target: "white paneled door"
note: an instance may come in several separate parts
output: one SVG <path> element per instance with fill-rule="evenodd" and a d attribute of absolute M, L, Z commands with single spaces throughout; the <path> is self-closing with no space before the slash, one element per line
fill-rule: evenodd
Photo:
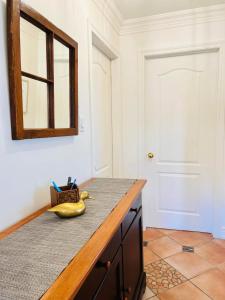
<path fill-rule="evenodd" d="M 145 199 L 148 209 L 146 216 L 146 225 L 162 228 L 168 228 L 211 232 L 213 210 L 216 143 L 217 109 L 218 75 L 218 53 L 212 51 L 208 53 L 190 53 L 150 58 L 145 61 L 145 151 L 144 171 L 149 183 L 145 193 Z"/>
<path fill-rule="evenodd" d="M 112 150 L 112 105 L 111 98 L 112 100 L 111 91 L 111 63 L 110 59 L 106 56 L 99 50 L 93 46 L 92 59 L 92 116 L 93 158 L 93 175 L 96 177 L 112 177 L 113 173 Z"/>

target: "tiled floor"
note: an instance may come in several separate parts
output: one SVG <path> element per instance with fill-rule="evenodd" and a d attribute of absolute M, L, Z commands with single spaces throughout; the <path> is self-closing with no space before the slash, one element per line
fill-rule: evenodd
<path fill-rule="evenodd" d="M 149 228 L 144 233 L 144 256 L 145 268 L 147 279 L 147 288 L 143 300 L 205 300 L 209 299 L 218 300 L 225 300 L 225 240 L 213 239 L 212 235 L 207 233 L 194 232 Z M 194 248 L 194 253 L 183 252 L 183 246 L 190 246 Z"/>

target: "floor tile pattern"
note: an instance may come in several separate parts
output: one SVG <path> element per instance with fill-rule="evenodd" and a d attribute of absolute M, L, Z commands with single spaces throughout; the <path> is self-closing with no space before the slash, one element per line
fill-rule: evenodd
<path fill-rule="evenodd" d="M 218 265 L 218 268 L 225 273 L 225 263 L 223 264 Z"/>
<path fill-rule="evenodd" d="M 147 280 L 147 289 L 143 299 L 146 300 L 205 300 L 209 299 L 214 300 L 225 300 L 225 240 L 213 239 L 212 235 L 208 233 L 181 231 L 166 229 L 148 228 L 144 232 L 144 261 Z M 189 253 L 183 252 L 182 246 L 190 246 L 194 247 L 194 253 Z"/>
<path fill-rule="evenodd" d="M 204 292 L 209 295 L 212 299 L 220 300 L 224 300 L 225 298 L 225 274 L 221 271 L 217 269 L 213 269 L 194 278 L 191 281 L 197 286 Z"/>
<path fill-rule="evenodd" d="M 144 261 L 145 265 L 149 264 L 155 261 L 160 259 L 161 258 L 152 251 L 149 248 L 145 247 L 144 248 Z"/>
<path fill-rule="evenodd" d="M 221 246 L 213 241 L 210 243 L 204 244 L 203 246 L 199 247 L 196 248 L 196 253 L 204 259 L 213 265 L 217 265 L 220 264 L 225 263 L 225 248 Z"/>
<path fill-rule="evenodd" d="M 145 296 L 144 294 L 143 300 L 146 300 L 150 298 L 151 298 L 151 300 L 154 295 L 153 291 L 147 287 L 146 286 Z"/>
<path fill-rule="evenodd" d="M 163 258 L 165 258 L 174 254 L 181 252 L 182 248 L 181 245 L 180 245 L 168 237 L 166 236 L 165 236 L 153 241 L 152 241 L 148 243 L 148 248 L 158 255 Z"/>
<path fill-rule="evenodd" d="M 198 255 L 194 253 L 188 253 L 182 252 L 184 253 L 179 253 L 170 257 L 166 259 L 166 262 L 171 265 L 175 268 L 185 276 L 190 279 L 197 275 L 202 273 L 212 268 L 212 265 L 210 264 Z"/>
<path fill-rule="evenodd" d="M 171 289 L 160 295 L 160 300 L 184 300 L 210 300 L 210 299 L 206 294 L 202 293 L 200 289 L 199 289 L 189 282 L 187 282 L 180 285 L 175 287 L 176 288 Z"/>
<path fill-rule="evenodd" d="M 176 286 L 186 281 L 187 279 L 180 273 L 174 268 L 168 264 L 163 260 L 158 260 L 146 266 L 145 268 L 147 279 L 147 286 L 152 290 L 154 294 L 158 294 L 163 292 L 168 289 Z"/>

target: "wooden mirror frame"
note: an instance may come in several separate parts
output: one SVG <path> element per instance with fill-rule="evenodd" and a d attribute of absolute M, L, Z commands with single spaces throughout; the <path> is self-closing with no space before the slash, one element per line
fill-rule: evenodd
<path fill-rule="evenodd" d="M 36 11 L 29 6 L 23 3 L 19 0 L 7 0 L 7 20 L 8 42 L 9 83 L 10 93 L 11 124 L 12 130 L 12 139 L 17 140 L 35 138 L 42 138 L 64 136 L 78 135 L 78 43 L 71 38 L 65 33 L 50 22 Z M 53 45 L 54 39 L 60 42 L 64 45 L 69 48 L 69 60 L 70 104 L 70 128 L 55 128 L 54 111 L 54 49 Z M 29 73 L 22 72 L 21 67 L 20 31 L 20 18 L 22 17 L 32 24 L 46 33 L 46 48 L 47 70 L 47 78 L 43 78 Z M 22 82 L 22 75 L 46 83 L 48 88 L 48 128 L 40 129 L 24 129 L 23 116 Z"/>

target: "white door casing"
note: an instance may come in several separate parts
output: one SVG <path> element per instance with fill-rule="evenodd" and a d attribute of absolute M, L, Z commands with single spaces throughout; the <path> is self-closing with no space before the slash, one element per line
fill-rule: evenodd
<path fill-rule="evenodd" d="M 145 225 L 150 226 L 203 231 L 212 231 L 212 226 L 216 146 L 217 106 L 218 78 L 218 49 L 196 52 L 191 51 L 182 53 L 161 55 L 146 58 L 144 62 L 145 71 L 144 76 L 144 97 L 145 105 L 143 110 L 144 114 L 143 127 L 144 131 L 143 135 L 142 162 L 143 170 L 142 175 L 146 177 L 149 182 L 144 193 L 144 203 L 147 203 L 145 214 Z M 152 160 L 147 158 L 147 152 L 153 152 L 155 156 Z"/>
<path fill-rule="evenodd" d="M 93 134 L 92 138 L 93 148 L 93 175 L 96 177 L 112 177 L 113 173 L 113 163 L 112 156 L 113 158 L 112 147 L 113 143 L 112 132 L 112 107 L 111 66 L 111 61 L 109 58 L 93 45 L 92 56 L 92 130 Z"/>

